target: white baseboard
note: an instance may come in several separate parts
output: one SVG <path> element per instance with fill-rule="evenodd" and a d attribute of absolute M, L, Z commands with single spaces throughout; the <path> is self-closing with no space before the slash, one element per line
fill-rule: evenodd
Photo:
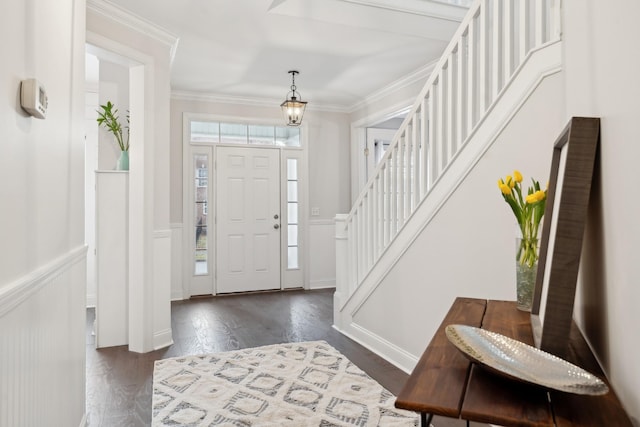
<path fill-rule="evenodd" d="M 180 288 L 180 290 L 172 289 L 171 294 L 171 301 L 181 301 L 186 299 L 188 299 L 184 297 L 183 292 Z"/>
<path fill-rule="evenodd" d="M 344 335 L 357 342 L 366 348 L 408 374 L 410 374 L 417 363 L 419 359 L 416 357 L 390 342 L 355 323 L 351 323 L 345 329 L 341 329 L 334 324 L 332 327 Z"/>
<path fill-rule="evenodd" d="M 153 340 L 153 349 L 156 350 L 170 346 L 174 343 L 172 337 L 172 329 L 166 329 L 161 331 L 154 333 Z"/>
<path fill-rule="evenodd" d="M 310 281 L 309 285 L 309 289 L 313 290 L 320 289 L 335 288 L 336 286 L 336 282 L 335 278 L 331 279 L 326 279 L 316 280 Z"/>

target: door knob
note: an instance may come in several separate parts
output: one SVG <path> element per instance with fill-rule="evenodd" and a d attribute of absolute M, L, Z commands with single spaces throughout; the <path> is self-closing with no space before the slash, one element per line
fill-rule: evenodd
<path fill-rule="evenodd" d="M 278 213 L 277 215 L 276 213 L 274 216 L 274 219 L 278 219 L 279 217 Z"/>
<path fill-rule="evenodd" d="M 280 227 L 280 225 L 278 224 L 274 224 L 274 229 L 279 229 Z"/>

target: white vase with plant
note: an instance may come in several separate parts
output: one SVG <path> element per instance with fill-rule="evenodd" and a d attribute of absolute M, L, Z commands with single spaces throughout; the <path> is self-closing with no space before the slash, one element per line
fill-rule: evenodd
<path fill-rule="evenodd" d="M 112 102 L 108 101 L 106 105 L 100 105 L 100 109 L 97 110 L 98 116 L 97 121 L 98 125 L 103 127 L 114 135 L 121 151 L 116 168 L 118 170 L 129 170 L 129 159 L 128 155 L 129 145 L 129 115 L 126 116 L 127 124 L 124 128 L 119 121 L 118 110 Z M 125 128 L 126 130 L 126 139 L 125 136 Z"/>

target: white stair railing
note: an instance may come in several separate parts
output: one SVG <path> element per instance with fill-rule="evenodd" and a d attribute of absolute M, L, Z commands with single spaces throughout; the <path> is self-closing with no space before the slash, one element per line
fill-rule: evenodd
<path fill-rule="evenodd" d="M 347 270 L 336 275 L 346 274 L 349 289 L 339 290 L 349 295 L 353 293 L 453 161 L 517 70 L 524 62 L 530 52 L 560 38 L 560 0 L 477 0 L 471 7 L 373 174 L 363 189 L 348 216 L 337 216 L 336 221 L 337 253 Z"/>

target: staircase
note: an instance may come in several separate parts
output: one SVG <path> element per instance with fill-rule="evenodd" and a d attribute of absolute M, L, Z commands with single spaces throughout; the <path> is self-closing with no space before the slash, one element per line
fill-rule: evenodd
<path fill-rule="evenodd" d="M 427 224 L 482 156 L 519 106 L 545 76 L 558 71 L 561 66 L 560 0 L 477 0 L 472 6 L 415 102 L 384 156 L 354 204 L 350 214 L 336 216 L 336 290 L 334 302 L 334 326 L 349 335 L 357 335 L 351 316 L 374 290 L 381 278 L 402 255 L 413 239 Z M 413 359 L 409 356 L 406 365 L 411 365 Z"/>

